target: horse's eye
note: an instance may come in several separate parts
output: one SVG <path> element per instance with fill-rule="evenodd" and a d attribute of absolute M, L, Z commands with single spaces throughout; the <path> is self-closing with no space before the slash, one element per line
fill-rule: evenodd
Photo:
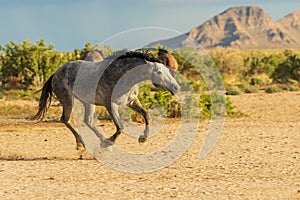
<path fill-rule="evenodd" d="M 158 71 L 157 74 L 162 74 L 162 72 L 160 71 Z"/>

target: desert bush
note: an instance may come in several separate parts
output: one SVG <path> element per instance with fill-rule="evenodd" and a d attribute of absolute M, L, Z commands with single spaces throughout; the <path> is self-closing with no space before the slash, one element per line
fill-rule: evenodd
<path fill-rule="evenodd" d="M 272 82 L 272 80 L 271 76 L 278 65 L 283 59 L 284 57 L 283 53 L 280 51 L 257 50 L 253 50 L 249 51 L 245 51 L 243 55 L 244 59 L 244 64 L 241 71 L 240 76 L 240 82 L 247 81 L 252 85 L 258 85 L 260 86 Z"/>
<path fill-rule="evenodd" d="M 168 91 L 161 89 L 157 89 L 153 91 L 151 90 L 153 89 L 150 84 L 144 83 L 146 84 L 141 85 L 138 97 L 143 107 L 148 110 L 154 106 L 159 105 L 161 106 L 165 113 L 168 117 L 179 117 L 180 115 L 180 107 L 178 102 L 172 98 L 172 94 Z M 133 121 L 143 121 L 143 119 L 141 115 L 132 110 L 130 110 L 130 116 Z"/>
<path fill-rule="evenodd" d="M 265 88 L 265 92 L 268 93 L 274 93 L 279 92 L 282 90 L 277 86 L 271 86 L 273 87 L 269 87 Z"/>
<path fill-rule="evenodd" d="M 240 95 L 241 94 L 241 90 L 240 89 L 235 87 L 233 87 L 229 88 L 226 92 L 226 95 Z"/>
<path fill-rule="evenodd" d="M 248 82 L 244 80 L 244 81 L 241 82 L 240 86 L 239 86 L 244 93 L 255 93 L 259 91 L 259 88 L 253 85 L 252 85 Z"/>
<path fill-rule="evenodd" d="M 285 60 L 281 62 L 272 74 L 271 77 L 273 78 L 273 82 L 276 83 L 291 83 L 294 81 L 300 83 L 300 57 L 296 54 L 289 50 L 287 50 L 284 52 L 285 58 Z"/>
<path fill-rule="evenodd" d="M 289 91 L 299 91 L 300 90 L 299 86 L 293 85 L 289 85 L 288 88 Z"/>
<path fill-rule="evenodd" d="M 237 114 L 238 112 L 235 111 L 235 106 L 234 108 L 233 103 L 230 99 L 230 98 L 220 94 L 216 92 L 214 92 L 210 94 L 202 94 L 200 97 L 200 104 L 201 114 L 202 118 L 211 118 L 217 117 L 224 111 L 220 110 L 223 109 L 223 105 L 225 104 L 225 112 L 227 116 L 233 116 Z M 212 102 L 212 99 L 214 99 L 214 102 Z"/>
<path fill-rule="evenodd" d="M 63 63 L 67 61 L 67 57 L 64 54 L 54 51 L 54 46 L 46 44 L 44 40 L 37 41 L 37 42 L 32 44 L 28 39 L 22 43 L 18 44 L 14 42 L 8 42 L 5 47 L 1 47 L 1 49 L 4 53 L 0 55 L 0 60 L 2 80 L 2 84 L 8 88 L 16 88 L 27 89 L 32 86 L 41 86 L 54 71 Z"/>
<path fill-rule="evenodd" d="M 259 78 L 251 78 L 250 81 L 250 85 L 258 85 L 259 86 L 264 84 L 262 80 Z"/>
<path fill-rule="evenodd" d="M 264 73 L 268 75 L 271 75 L 282 58 L 282 56 L 279 52 L 279 54 L 275 53 L 269 54 L 268 52 L 260 50 L 252 50 L 249 54 L 248 53 L 244 59 L 244 66 L 246 75 L 252 77 L 250 76 Z"/>
<path fill-rule="evenodd" d="M 2 87 L 9 89 L 24 89 L 26 90 L 32 87 L 41 87 L 46 80 L 63 64 L 69 61 L 74 60 L 81 59 L 84 53 L 93 49 L 99 46 L 96 43 L 93 47 L 91 43 L 87 43 L 83 49 L 75 49 L 74 52 L 62 53 L 55 51 L 54 46 L 50 44 L 46 44 L 45 40 L 40 40 L 34 43 L 33 44 L 30 40 L 26 40 L 22 43 L 18 44 L 14 42 L 8 42 L 4 47 L 0 46 L 0 50 L 4 52 L 0 56 L 0 71 Z M 109 46 L 105 46 L 103 50 L 104 54 L 107 55 L 111 54 L 111 50 Z"/>
<path fill-rule="evenodd" d="M 244 90 L 245 93 L 257 93 L 259 90 L 260 89 L 256 87 L 251 85 L 249 85 L 245 87 Z"/>

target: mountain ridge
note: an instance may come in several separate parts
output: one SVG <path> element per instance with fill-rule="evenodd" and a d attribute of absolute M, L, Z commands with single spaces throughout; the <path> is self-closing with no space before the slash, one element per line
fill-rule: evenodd
<path fill-rule="evenodd" d="M 273 20 L 264 10 L 256 6 L 239 6 L 229 8 L 217 15 L 216 15 L 198 26 L 193 28 L 188 32 L 173 38 L 158 41 L 150 44 L 150 46 L 159 43 L 170 48 L 179 48 L 187 46 L 200 46 L 206 49 L 210 49 L 221 46 L 222 47 L 229 47 L 243 49 L 266 48 L 295 48 L 300 47 L 300 10 L 294 12 L 289 14 L 277 21 Z"/>

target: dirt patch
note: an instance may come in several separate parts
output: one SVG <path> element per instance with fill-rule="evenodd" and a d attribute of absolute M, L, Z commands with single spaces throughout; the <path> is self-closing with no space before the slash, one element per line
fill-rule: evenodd
<path fill-rule="evenodd" d="M 37 123 L 23 118 L 9 116 L 0 120 L 0 178 L 1 182 L 0 193 L 1 199 L 171 199 L 300 199 L 300 92 L 284 92 L 282 93 L 269 94 L 261 93 L 240 95 L 231 97 L 237 109 L 246 115 L 241 118 L 227 118 L 221 137 L 213 150 L 204 160 L 199 160 L 199 151 L 210 121 L 201 122 L 196 136 L 192 145 L 184 155 L 169 166 L 155 172 L 137 174 L 118 172 L 93 159 L 89 154 L 83 154 L 75 149 L 75 141 L 72 135 L 62 124 L 54 122 L 47 122 Z M 127 150 L 138 151 L 144 149 L 157 147 L 171 139 L 172 135 L 166 129 L 143 146 L 139 145 L 134 139 L 130 140 L 124 134 L 115 145 L 124 146 Z M 113 123 L 100 121 L 100 125 L 107 134 L 115 132 Z M 176 126 L 175 120 L 172 126 Z"/>

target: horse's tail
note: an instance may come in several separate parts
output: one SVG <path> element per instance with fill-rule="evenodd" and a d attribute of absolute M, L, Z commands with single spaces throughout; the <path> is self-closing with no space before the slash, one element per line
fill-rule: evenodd
<path fill-rule="evenodd" d="M 42 89 L 42 92 L 39 101 L 38 111 L 34 117 L 32 118 L 37 119 L 43 119 L 43 118 L 49 107 L 51 103 L 53 93 L 51 84 L 54 74 L 46 81 Z"/>

